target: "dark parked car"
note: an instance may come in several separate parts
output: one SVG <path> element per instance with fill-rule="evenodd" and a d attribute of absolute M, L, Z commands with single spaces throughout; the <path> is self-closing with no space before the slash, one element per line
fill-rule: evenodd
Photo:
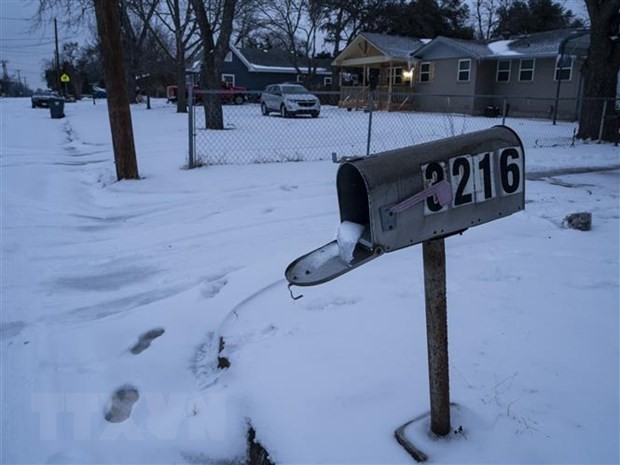
<path fill-rule="evenodd" d="M 107 97 L 107 90 L 96 85 L 92 85 L 93 94 L 93 98 L 98 99 L 106 99 Z"/>
<path fill-rule="evenodd" d="M 31 97 L 32 108 L 43 107 L 50 107 L 50 99 L 55 99 L 62 98 L 56 92 L 48 91 L 36 91 Z"/>

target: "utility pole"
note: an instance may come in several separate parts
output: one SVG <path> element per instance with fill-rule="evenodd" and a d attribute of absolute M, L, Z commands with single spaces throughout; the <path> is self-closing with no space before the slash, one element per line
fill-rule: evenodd
<path fill-rule="evenodd" d="M 54 22 L 55 44 L 55 57 L 56 67 L 55 65 L 56 76 L 54 88 L 57 88 L 60 92 L 60 70 L 59 51 L 58 38 L 57 25 L 57 21 L 54 17 Z"/>
<path fill-rule="evenodd" d="M 21 81 L 21 69 L 17 69 L 16 71 L 18 76 L 18 82 L 17 91 L 19 96 L 21 96 L 23 92 L 22 82 Z"/>
<path fill-rule="evenodd" d="M 2 84 L 1 95 L 4 96 L 8 95 L 9 81 L 8 71 L 7 68 L 8 60 L 3 59 L 0 62 L 2 66 Z"/>

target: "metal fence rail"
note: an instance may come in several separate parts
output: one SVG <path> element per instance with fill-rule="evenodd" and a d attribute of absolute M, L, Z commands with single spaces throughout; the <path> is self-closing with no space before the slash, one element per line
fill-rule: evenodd
<path fill-rule="evenodd" d="M 286 118 L 274 113 L 266 117 L 261 114 L 259 93 L 245 93 L 245 104 L 222 103 L 224 130 L 206 128 L 206 107 L 200 104 L 206 94 L 219 93 L 202 91 L 197 98 L 190 99 L 189 112 L 190 164 L 209 165 L 307 161 L 331 159 L 335 153 L 338 158 L 361 156 L 488 128 L 500 124 L 505 124 L 517 132 L 526 148 L 558 146 L 569 146 L 575 143 L 575 135 L 578 128 L 576 118 L 580 102 L 575 99 L 539 99 L 520 97 L 470 96 L 420 96 L 398 110 L 380 111 L 377 105 L 368 101 L 354 108 L 342 105 L 341 94 L 330 92 L 317 93 L 322 101 L 321 113 L 317 119 L 306 116 Z M 558 120 L 554 123 L 555 103 L 558 103 Z M 223 103 L 231 100 L 221 93 Z"/>

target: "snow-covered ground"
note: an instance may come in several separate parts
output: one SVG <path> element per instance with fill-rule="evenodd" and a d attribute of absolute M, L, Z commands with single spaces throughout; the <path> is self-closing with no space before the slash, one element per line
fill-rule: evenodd
<path fill-rule="evenodd" d="M 371 464 L 413 463 L 393 437 L 395 428 L 429 410 L 422 258 L 420 245 L 389 254 L 324 285 L 294 290 L 305 297 L 292 301 L 283 276 L 285 267 L 295 258 L 334 239 L 340 222 L 335 187 L 336 165 L 328 161 L 207 167 L 186 171 L 186 117 L 159 100 L 149 112 L 141 105 L 132 109 L 141 180 L 116 182 L 105 102 L 66 104 L 66 119 L 51 119 L 47 110 L 32 110 L 27 99 L 2 99 L 1 108 L 2 285 L 1 290 L 2 405 L 1 463 L 233 463 L 245 457 L 247 422 L 252 421 L 259 439 L 276 463 Z M 619 330 L 620 158 L 617 146 L 580 143 L 572 147 L 525 148 L 528 176 L 525 211 L 447 239 L 449 344 L 453 430 L 462 431 L 443 440 L 428 436 L 428 418 L 409 427 L 406 435 L 436 463 L 619 463 Z M 588 232 L 565 229 L 560 225 L 566 213 L 592 211 L 594 228 Z M 220 336 L 231 366 L 223 371 L 216 368 Z M 597 169 L 581 174 L 541 173 L 575 167 Z M 325 112 L 313 125 L 330 125 L 330 112 Z M 248 105 L 246 111 L 262 124 L 258 108 Z"/>

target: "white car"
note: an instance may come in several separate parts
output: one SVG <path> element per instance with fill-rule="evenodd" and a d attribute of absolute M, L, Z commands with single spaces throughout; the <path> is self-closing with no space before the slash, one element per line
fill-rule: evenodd
<path fill-rule="evenodd" d="M 261 113 L 266 116 L 271 112 L 277 112 L 283 117 L 293 117 L 297 115 L 307 114 L 315 118 L 319 116 L 320 112 L 320 103 L 318 97 L 310 93 L 306 88 L 299 84 L 270 84 L 261 95 Z"/>

